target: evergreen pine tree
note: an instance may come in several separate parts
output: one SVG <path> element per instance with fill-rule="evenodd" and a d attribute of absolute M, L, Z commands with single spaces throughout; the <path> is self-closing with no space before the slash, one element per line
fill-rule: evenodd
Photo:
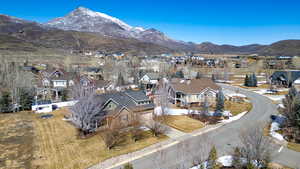
<path fill-rule="evenodd" d="M 244 82 L 244 86 L 249 86 L 249 80 L 250 80 L 248 75 L 246 75 Z"/>
<path fill-rule="evenodd" d="M 217 163 L 217 151 L 215 147 L 216 146 L 213 146 L 209 154 L 208 160 L 206 161 L 208 161 L 207 166 L 208 169 L 216 169 L 218 168 Z"/>
<path fill-rule="evenodd" d="M 232 166 L 238 169 L 243 167 L 242 161 L 241 160 L 241 156 L 242 158 L 240 148 L 236 147 L 234 150 L 232 157 Z"/>
<path fill-rule="evenodd" d="M 117 82 L 117 86 L 121 86 L 125 85 L 125 82 L 124 77 L 123 77 L 121 72 L 119 72 Z"/>
<path fill-rule="evenodd" d="M 248 83 L 248 87 L 252 87 L 253 83 L 253 76 L 251 75 L 247 76 L 249 77 Z"/>
<path fill-rule="evenodd" d="M 257 87 L 257 78 L 255 74 L 253 72 L 252 76 L 252 80 L 251 78 L 252 82 L 252 86 L 250 87 Z"/>
<path fill-rule="evenodd" d="M 224 110 L 225 98 L 224 94 L 223 93 L 221 88 L 217 94 L 216 99 L 216 112 L 222 112 Z"/>
<path fill-rule="evenodd" d="M 12 101 L 10 94 L 11 93 L 4 91 L 6 92 L 3 92 L 0 98 L 0 112 L 6 113 L 11 111 L 11 107 Z"/>
<path fill-rule="evenodd" d="M 209 104 L 207 96 L 205 94 L 204 98 L 205 96 L 204 101 L 202 104 L 203 113 L 206 115 L 209 113 Z"/>
<path fill-rule="evenodd" d="M 182 70 L 178 71 L 175 73 L 175 75 L 178 79 L 179 78 L 184 78 L 184 72 L 183 74 Z"/>
<path fill-rule="evenodd" d="M 197 72 L 196 79 L 198 79 L 202 78 L 202 76 L 200 72 Z"/>
<path fill-rule="evenodd" d="M 216 76 L 217 75 L 213 74 L 212 73 L 211 80 L 215 82 L 216 80 Z"/>
<path fill-rule="evenodd" d="M 21 110 L 31 110 L 32 103 L 34 102 L 34 98 L 33 91 L 29 89 L 22 88 L 21 90 L 20 88 L 20 102 Z"/>
<path fill-rule="evenodd" d="M 296 124 L 295 128 L 296 126 L 300 131 L 300 96 L 299 94 L 294 97 L 292 108 L 293 106 L 293 110 L 295 114 L 294 117 L 295 115 L 295 126 Z M 299 136 L 300 138 L 300 135 Z"/>
<path fill-rule="evenodd" d="M 69 90 L 66 89 L 62 90 L 61 100 L 63 101 L 67 101 L 68 99 L 68 91 Z"/>

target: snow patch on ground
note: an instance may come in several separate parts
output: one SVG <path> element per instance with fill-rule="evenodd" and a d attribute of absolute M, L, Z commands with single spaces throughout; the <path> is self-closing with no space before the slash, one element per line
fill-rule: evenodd
<path fill-rule="evenodd" d="M 265 84 L 268 82 L 266 81 L 258 81 L 257 83 L 258 85 Z"/>
<path fill-rule="evenodd" d="M 231 155 L 227 155 L 225 156 L 219 157 L 217 160 L 217 162 L 221 164 L 222 166 L 227 167 L 231 167 L 232 165 L 233 157 Z M 200 168 L 201 164 L 203 169 L 207 169 L 207 164 L 208 162 L 206 161 L 198 165 L 191 168 L 189 169 L 198 169 L 202 168 L 201 167 Z"/>
<path fill-rule="evenodd" d="M 243 112 L 235 116 L 229 117 L 229 119 L 222 120 L 221 122 L 224 123 L 229 123 L 233 121 L 235 121 L 239 119 L 247 113 L 247 111 Z"/>
<path fill-rule="evenodd" d="M 272 137 L 280 141 L 284 141 L 284 138 L 281 134 L 274 131 L 271 131 L 270 134 Z"/>
<path fill-rule="evenodd" d="M 265 95 L 265 96 L 274 101 L 283 101 L 281 100 L 285 98 L 285 96 L 283 95 Z"/>
<path fill-rule="evenodd" d="M 262 89 L 258 90 L 254 90 L 253 92 L 263 95 L 274 101 L 282 101 L 280 100 L 284 99 L 285 96 L 283 95 L 265 95 L 269 92 L 268 91 L 267 89 Z M 284 89 L 281 89 L 281 91 L 284 91 Z M 278 91 L 280 91 L 279 89 Z"/>
<path fill-rule="evenodd" d="M 230 155 L 226 155 L 228 156 L 223 156 L 218 158 L 217 161 L 218 162 L 221 164 L 226 167 L 230 167 L 232 165 L 233 157 Z"/>

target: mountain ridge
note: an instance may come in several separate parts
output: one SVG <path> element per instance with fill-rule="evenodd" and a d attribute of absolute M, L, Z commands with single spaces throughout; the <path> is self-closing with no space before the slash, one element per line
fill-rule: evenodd
<path fill-rule="evenodd" d="M 147 29 L 140 27 L 134 27 L 116 18 L 100 12 L 96 12 L 84 7 L 79 7 L 69 13 L 65 16 L 57 18 L 46 23 L 44 25 L 60 29 L 67 30 L 71 30 L 83 32 L 89 32 L 98 33 L 105 36 L 110 36 L 118 38 L 133 38 L 145 42 L 153 43 L 174 49 L 180 49 L 189 48 L 189 46 L 184 42 L 179 41 L 172 39 L 167 36 L 162 32 L 156 29 L 152 28 Z"/>
<path fill-rule="evenodd" d="M 145 29 L 141 27 L 134 27 L 116 18 L 100 12 L 95 12 L 83 7 L 79 7 L 63 17 L 56 18 L 44 24 L 32 21 L 29 21 L 6 15 L 0 15 L 0 30 L 1 42 L 5 44 L 3 48 L 1 50 L 5 49 L 9 51 L 11 45 L 13 50 L 18 46 L 22 49 L 30 51 L 32 47 L 36 50 L 38 47 L 52 49 L 58 48 L 64 50 L 101 50 L 114 52 L 125 51 L 135 51 L 135 53 L 156 53 L 187 52 L 217 54 L 250 54 L 273 55 L 300 55 L 300 40 L 283 40 L 267 45 L 254 44 L 239 46 L 225 44 L 219 45 L 209 42 L 205 42 L 198 44 L 191 42 L 186 42 L 174 40 L 155 28 Z M 22 41 L 27 48 L 23 48 L 16 44 L 12 43 L 17 41 Z M 63 25 L 63 27 L 50 25 L 55 22 Z M 5 40 L 4 36 L 6 37 L 11 36 L 13 40 Z M 93 30 L 97 28 L 102 28 L 98 30 Z M 81 25 L 78 27 L 71 27 L 76 26 Z"/>

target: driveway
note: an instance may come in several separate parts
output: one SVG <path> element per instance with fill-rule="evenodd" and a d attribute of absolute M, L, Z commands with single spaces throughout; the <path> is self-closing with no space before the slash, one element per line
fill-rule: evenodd
<path fill-rule="evenodd" d="M 238 90 L 250 99 L 253 104 L 253 109 L 239 120 L 223 125 L 223 126 L 205 133 L 183 135 L 183 136 L 173 139 L 163 146 L 154 150 L 142 153 L 133 153 L 130 155 L 123 155 L 123 161 L 114 161 L 110 159 L 104 162 L 104 166 L 99 164 L 92 167 L 94 169 L 119 169 L 124 163 L 124 161 L 132 163 L 135 169 L 175 169 L 179 168 L 186 169 L 192 166 L 200 158 L 206 158 L 208 151 L 208 147 L 215 145 L 218 152 L 218 156 L 226 155 L 231 152 L 234 146 L 240 146 L 239 134 L 245 129 L 258 126 L 264 127 L 270 119 L 270 115 L 277 112 L 276 105 L 272 104 L 271 100 L 263 96 L 253 92 L 242 89 Z M 273 162 L 296 168 L 300 166 L 300 154 L 291 150 L 285 148 L 281 148 L 279 145 L 273 144 L 274 148 L 273 158 Z M 236 90 L 236 87 L 221 84 L 222 87 L 231 90 Z"/>

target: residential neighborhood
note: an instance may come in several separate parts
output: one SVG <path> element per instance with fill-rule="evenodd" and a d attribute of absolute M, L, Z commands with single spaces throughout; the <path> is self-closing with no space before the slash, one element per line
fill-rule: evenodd
<path fill-rule="evenodd" d="M 32 1 L 24 2 L 12 1 L 1 4 L 0 9 L 4 13 L 0 15 L 0 169 L 298 169 L 300 165 L 300 42 L 300 32 L 296 28 L 300 25 L 294 16 L 300 4 L 296 2 L 272 2 L 273 6 L 263 1 L 242 3 L 238 2 L 206 2 L 162 1 L 158 2 L 131 1 L 106 2 L 86 1 L 67 2 L 55 0 L 41 4 Z M 279 18 L 278 9 L 282 10 L 285 17 Z M 124 21 L 113 16 L 120 16 Z M 283 22 L 281 18 L 289 18 Z"/>

